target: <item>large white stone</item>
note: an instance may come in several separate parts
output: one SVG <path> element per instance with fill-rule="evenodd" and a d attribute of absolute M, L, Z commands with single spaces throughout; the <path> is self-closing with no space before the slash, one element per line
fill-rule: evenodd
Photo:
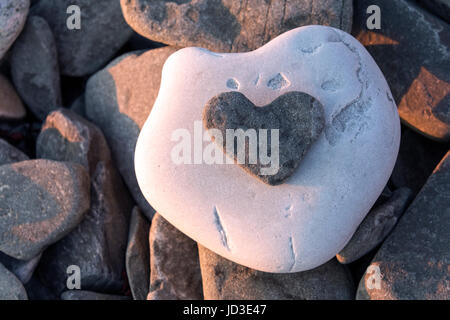
<path fill-rule="evenodd" d="M 392 171 L 399 147 L 400 125 L 396 106 L 384 77 L 373 59 L 359 42 L 347 33 L 330 27 L 308 26 L 286 32 L 254 52 L 234 54 L 220 54 L 197 48 L 184 48 L 170 56 L 164 65 L 160 90 L 152 111 L 141 132 L 136 148 L 135 163 L 137 178 L 144 195 L 151 205 L 171 223 L 187 235 L 222 256 L 245 266 L 267 272 L 296 272 L 311 269 L 325 263 L 344 247 L 383 189 Z M 294 174 L 282 185 L 270 186 L 249 175 L 237 165 L 175 164 L 171 159 L 172 148 L 180 142 L 171 140 L 173 132 L 181 127 L 187 129 L 194 140 L 194 121 L 202 121 L 202 111 L 207 101 L 218 93 L 239 90 L 258 106 L 266 105 L 282 94 L 291 91 L 306 92 L 319 100 L 324 106 L 326 123 L 325 130 L 309 151 Z M 223 152 L 220 147 L 215 152 Z"/>

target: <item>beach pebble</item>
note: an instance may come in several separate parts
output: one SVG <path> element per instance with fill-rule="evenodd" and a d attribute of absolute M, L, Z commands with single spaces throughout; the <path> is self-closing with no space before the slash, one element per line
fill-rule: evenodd
<path fill-rule="evenodd" d="M 342 265 L 333 259 L 319 267 L 309 271 L 285 274 L 266 273 L 250 269 L 232 262 L 199 245 L 199 252 L 205 300 L 350 300 L 354 298 L 354 285 L 349 271 Z"/>
<path fill-rule="evenodd" d="M 19 35 L 23 28 L 27 17 L 30 5 L 30 0 L 0 0 L 0 61 Z"/>
<path fill-rule="evenodd" d="M 396 227 L 383 244 L 368 267 L 359 284 L 356 299 L 387 300 L 450 300 L 450 282 L 449 277 L 450 255 L 449 245 L 450 241 L 450 235 L 448 231 L 450 227 L 450 152 L 448 152 L 437 166 L 418 195 L 400 219 Z"/>
<path fill-rule="evenodd" d="M 334 28 L 322 26 L 309 26 L 291 30 L 278 37 L 256 51 L 236 54 L 215 53 L 199 48 L 187 48 L 179 50 L 168 58 L 164 66 L 160 91 L 149 117 L 143 127 L 136 146 L 135 165 L 139 185 L 148 202 L 180 231 L 214 252 L 232 261 L 257 270 L 278 273 L 303 271 L 315 268 L 333 258 L 348 242 L 383 190 L 392 171 L 399 148 L 400 126 L 397 110 L 384 76 L 363 46 L 349 34 Z M 223 151 L 205 133 L 202 122 L 203 109 L 211 98 L 228 91 L 240 92 L 256 106 L 267 105 L 285 93 L 293 91 L 303 92 L 315 98 L 324 108 L 325 128 L 306 154 L 295 172 L 282 184 L 275 186 L 267 185 L 233 164 L 227 164 Z M 209 164 L 208 151 L 220 156 Z"/>
<path fill-rule="evenodd" d="M 352 0 L 339 1 L 333 0 L 275 0 L 271 1 L 259 0 L 235 1 L 231 0 L 184 0 L 180 1 L 158 0 L 121 0 L 122 9 L 125 19 L 132 28 L 140 34 L 150 39 L 171 45 L 184 47 L 189 46 L 203 47 L 213 51 L 230 52 L 240 52 L 254 50 L 282 33 L 294 28 L 307 25 L 323 25 L 335 27 L 350 32 L 352 23 Z"/>
<path fill-rule="evenodd" d="M 344 249 L 337 254 L 337 258 L 339 262 L 346 264 L 353 262 L 366 254 L 380 244 L 389 234 L 394 228 L 410 201 L 413 192 L 407 188 L 401 188 L 394 191 L 390 197 L 381 204 L 373 208 L 368 214 L 360 225 L 350 241 L 347 244 Z"/>
<path fill-rule="evenodd" d="M 355 1 L 355 23 L 353 31 L 356 37 L 367 49 L 377 63 L 384 74 L 392 91 L 392 97 L 398 105 L 398 111 L 403 123 L 429 138 L 444 142 L 450 141 L 450 40 L 450 25 L 438 17 L 419 6 L 416 1 L 408 0 L 380 0 L 376 2 L 382 13 L 382 26 L 380 30 L 367 30 L 367 8 L 375 2 L 371 0 Z"/>
<path fill-rule="evenodd" d="M 114 293 L 122 290 L 124 278 L 123 274 L 125 270 L 124 264 L 127 241 L 129 217 L 133 206 L 132 200 L 112 162 L 110 152 L 102 132 L 94 125 L 80 116 L 67 109 L 62 109 L 52 112 L 47 118 L 37 141 L 37 153 L 40 157 L 53 160 L 74 162 L 84 166 L 91 176 L 91 196 L 90 209 L 86 214 L 82 222 L 68 235 L 45 251 L 39 267 L 39 274 L 46 284 L 59 294 L 66 288 L 67 268 L 72 265 L 80 266 L 82 289 Z"/>
<path fill-rule="evenodd" d="M 65 162 L 58 162 L 46 160 L 28 160 L 11 164 L 0 166 L 0 212 L 7 213 L 0 216 L 0 251 L 14 258 L 22 260 L 30 260 L 34 258 L 50 245 L 61 239 L 76 227 L 81 221 L 89 208 L 90 191 L 89 184 L 89 177 L 83 167 L 79 165 Z"/>
<path fill-rule="evenodd" d="M 117 51 L 123 46 L 133 33 L 132 29 L 126 24 L 122 14 L 119 1 L 101 0 L 92 1 L 88 0 L 40 0 L 31 10 L 32 14 L 41 16 L 47 20 L 55 36 L 58 52 L 58 56 L 61 74 L 71 76 L 83 76 L 91 74 L 99 69 L 110 60 Z"/>
<path fill-rule="evenodd" d="M 199 300 L 203 299 L 202 286 L 197 244 L 183 234 L 168 222 L 160 215 L 156 213 L 152 221 L 150 232 L 150 259 L 151 267 L 150 289 L 147 300 Z"/>
<path fill-rule="evenodd" d="M 48 24 L 44 19 L 38 16 L 31 16 L 27 21 L 23 31 L 15 43 L 12 49 L 11 62 L 11 72 L 13 81 L 19 94 L 30 109 L 39 119 L 44 120 L 48 113 L 60 106 L 62 102 L 58 61 L 55 40 Z"/>
<path fill-rule="evenodd" d="M 128 280 L 132 294 L 134 300 L 146 300 L 150 284 L 150 259 L 149 238 L 150 224 L 146 218 L 142 213 L 137 206 L 133 210 L 131 215 L 130 224 L 126 254 L 126 268 Z"/>
<path fill-rule="evenodd" d="M 6 141 L 2 139 L 0 139 L 0 166 L 6 164 L 23 161 L 29 159 L 27 155 L 24 154 L 24 153 L 13 146 Z"/>
<path fill-rule="evenodd" d="M 0 74 L 0 119 L 11 120 L 17 120 L 25 117 L 26 113 L 24 106 L 15 89 L 7 78 Z"/>
<path fill-rule="evenodd" d="M 7 269 L 0 262 L 0 300 L 28 300 L 27 294 L 25 289 L 22 283 L 17 279 L 15 275 Z"/>
<path fill-rule="evenodd" d="M 152 219 L 154 211 L 145 199 L 137 183 L 134 162 L 135 145 L 140 131 L 151 110 L 159 90 L 162 66 L 169 55 L 177 49 L 170 47 L 165 47 L 144 52 L 140 51 L 123 55 L 112 62 L 104 69 L 92 76 L 87 83 L 85 98 L 85 111 L 87 118 L 97 125 L 103 132 L 111 149 L 117 167 L 136 202 L 147 218 Z"/>

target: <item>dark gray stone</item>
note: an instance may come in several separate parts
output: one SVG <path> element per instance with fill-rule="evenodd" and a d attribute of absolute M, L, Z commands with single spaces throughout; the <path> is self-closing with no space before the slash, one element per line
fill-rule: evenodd
<path fill-rule="evenodd" d="M 391 197 L 383 203 L 373 208 L 364 219 L 348 243 L 336 256 L 339 262 L 346 264 L 351 263 L 362 257 L 381 243 L 389 234 L 394 228 L 410 201 L 413 192 L 407 188 L 401 188 L 394 191 Z"/>
<path fill-rule="evenodd" d="M 9 270 L 24 284 L 28 283 L 32 276 L 40 260 L 42 253 L 32 259 L 27 261 L 21 260 L 16 259 L 5 254 L 0 251 L 0 263 L 2 264 Z"/>
<path fill-rule="evenodd" d="M 0 251 L 12 257 L 22 260 L 31 260 L 39 254 L 48 246 L 61 239 L 76 227 L 81 221 L 89 208 L 90 197 L 89 178 L 85 169 L 77 164 L 44 160 L 29 160 L 0 166 Z"/>
<path fill-rule="evenodd" d="M 420 5 L 421 4 L 428 9 L 433 13 L 439 16 L 443 19 L 448 23 L 450 23 L 450 0 L 419 0 Z"/>
<path fill-rule="evenodd" d="M 450 142 L 450 55 L 449 51 L 450 41 L 450 25 L 417 5 L 416 1 L 406 0 L 362 0 L 355 2 L 355 18 L 353 34 L 367 49 L 383 72 L 390 87 L 402 121 L 409 126 L 428 137 L 436 140 Z M 381 30 L 368 30 L 366 25 L 368 16 L 366 11 L 369 5 L 378 5 L 381 10 Z"/>
<path fill-rule="evenodd" d="M 23 31 L 15 43 L 12 49 L 11 62 L 11 73 L 14 84 L 20 96 L 34 114 L 43 121 L 49 112 L 62 105 L 62 101 L 60 83 L 60 77 L 55 40 L 51 30 L 47 23 L 43 18 L 36 16 L 30 16 Z"/>
<path fill-rule="evenodd" d="M 151 265 L 150 290 L 147 300 L 203 300 L 201 275 L 199 263 L 197 244 L 174 227 L 160 215 L 156 213 L 152 221 L 150 232 L 150 251 L 151 255 L 150 260 Z"/>
<path fill-rule="evenodd" d="M 135 207 L 132 212 L 130 223 L 130 228 L 128 238 L 128 242 L 126 254 L 126 266 L 128 281 L 134 300 L 146 300 L 149 291 L 150 279 L 150 260 L 149 237 L 150 224 L 138 207 Z"/>
<path fill-rule="evenodd" d="M 132 30 L 126 23 L 122 14 L 119 1 L 103 0 L 59 0 L 55 2 L 54 0 L 41 0 L 32 8 L 31 12 L 46 19 L 54 33 L 57 45 L 59 62 L 62 74 L 70 76 L 84 76 L 92 73 L 96 71 L 112 58 L 115 53 L 124 45 L 132 34 Z M 71 15 L 67 13 L 67 8 L 72 5 L 79 6 L 81 13 L 81 28 L 70 30 L 67 26 L 67 21 Z"/>
<path fill-rule="evenodd" d="M 199 245 L 199 253 L 203 285 L 204 299 L 209 300 L 303 300 L 319 300 L 338 299 L 349 300 L 354 298 L 354 285 L 350 274 L 344 265 L 339 264 L 335 258 L 315 269 L 296 273 L 267 273 L 254 270 L 232 262 Z"/>
<path fill-rule="evenodd" d="M 4 140 L 0 138 L 0 166 L 6 164 L 28 160 L 28 156 Z"/>
<path fill-rule="evenodd" d="M 114 293 L 119 293 L 124 286 L 125 256 L 128 231 L 129 217 L 133 204 L 119 176 L 111 166 L 100 161 L 97 165 L 91 179 L 91 207 L 84 219 L 70 234 L 46 250 L 39 267 L 39 274 L 45 284 L 59 294 L 66 288 L 67 274 L 67 269 L 71 264 L 80 267 L 81 279 L 81 289 L 86 290 L 93 290 L 101 292 Z"/>
<path fill-rule="evenodd" d="M 391 181 L 395 188 L 407 187 L 412 190 L 414 195 L 418 193 L 436 166 L 448 150 L 448 146 L 444 144 L 432 141 L 410 129 L 402 125 L 402 132 L 399 152 L 391 177 Z"/>
<path fill-rule="evenodd" d="M 429 178 L 427 182 L 408 209 L 403 215 L 395 228 L 378 251 L 360 282 L 357 294 L 357 299 L 395 299 L 406 300 L 441 299 L 450 300 L 450 281 L 449 277 L 450 255 L 450 193 L 450 152 L 448 152 Z"/>
<path fill-rule="evenodd" d="M 175 1 L 163 0 L 121 0 L 122 9 L 125 18 L 129 25 L 138 33 L 150 39 L 171 45 L 185 47 L 192 46 L 203 47 L 214 51 L 225 52 L 238 52 L 255 50 L 280 34 L 297 27 L 308 25 L 326 25 L 336 27 L 350 32 L 352 22 L 352 0 L 276 0 L 272 1 L 262 0 L 237 1 L 233 0 L 179 0 Z"/>
<path fill-rule="evenodd" d="M 222 141 L 215 140 L 232 159 L 245 170 L 267 184 L 274 185 L 281 184 L 293 174 L 311 146 L 318 139 L 325 125 L 323 106 L 309 94 L 298 92 L 291 92 L 283 94 L 268 105 L 261 107 L 257 107 L 240 92 L 228 92 L 220 94 L 208 101 L 203 112 L 203 123 L 206 129 L 218 129 L 222 134 Z M 266 174 L 261 170 L 272 165 L 261 164 L 259 156 L 261 151 L 265 155 L 269 154 L 273 143 L 270 130 L 279 130 L 279 170 L 274 173 Z M 227 129 L 256 130 L 255 140 L 249 144 L 234 138 L 232 142 L 227 141 Z M 267 151 L 259 149 L 259 129 L 267 129 Z M 242 159 L 243 151 L 241 147 L 245 147 L 245 159 Z M 234 150 L 228 150 L 227 145 L 231 146 Z"/>
<path fill-rule="evenodd" d="M 59 300 L 58 296 L 54 294 L 52 290 L 44 285 L 40 279 L 35 273 L 28 282 L 24 285 L 28 295 L 28 299 L 31 300 Z"/>
<path fill-rule="evenodd" d="M 16 276 L 7 269 L 0 263 L 0 300 L 28 300 L 27 294 L 25 289 L 20 281 L 16 277 Z"/>
<path fill-rule="evenodd" d="M 117 295 L 104 294 L 90 291 L 78 290 L 69 290 L 71 291 L 66 291 L 61 294 L 61 300 L 92 300 L 90 301 L 99 300 L 130 300 L 130 297 Z"/>
<path fill-rule="evenodd" d="M 177 50 L 171 47 L 165 47 L 144 52 L 127 54 L 117 59 L 104 69 L 90 78 L 87 84 L 85 96 L 86 114 L 91 121 L 101 128 L 110 146 L 117 167 L 135 200 L 145 215 L 150 219 L 153 215 L 154 211 L 143 196 L 137 182 L 134 167 L 134 155 L 136 143 L 139 133 L 150 112 L 159 90 L 162 67 L 167 57 Z"/>
<path fill-rule="evenodd" d="M 84 166 L 89 172 L 91 176 L 96 169 L 97 163 L 100 161 L 107 163 L 111 161 L 111 155 L 107 144 L 102 132 L 93 124 L 68 109 L 60 109 L 48 115 L 39 135 L 36 144 L 36 151 L 37 157 L 47 159 L 59 161 L 70 161 Z"/>

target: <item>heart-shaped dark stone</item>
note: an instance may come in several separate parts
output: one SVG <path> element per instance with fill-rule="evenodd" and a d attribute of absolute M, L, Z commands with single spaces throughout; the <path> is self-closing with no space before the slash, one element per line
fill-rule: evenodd
<path fill-rule="evenodd" d="M 222 142 L 210 131 L 212 139 L 223 147 L 224 152 L 228 154 L 232 159 L 248 172 L 268 184 L 277 185 L 282 183 L 293 174 L 313 142 L 317 140 L 325 125 L 323 107 L 318 101 L 308 94 L 300 92 L 291 92 L 281 95 L 271 103 L 262 107 L 256 106 L 240 92 L 227 92 L 220 94 L 209 100 L 204 109 L 203 116 L 203 123 L 206 129 L 218 129 L 222 134 Z M 227 149 L 227 129 L 242 129 L 246 133 L 249 128 L 257 132 L 257 138 L 256 149 L 251 147 L 255 140 L 251 134 L 239 141 L 235 136 L 228 135 L 229 145 Z M 272 154 L 272 143 L 277 143 L 276 134 L 274 130 L 278 129 L 278 155 L 279 163 L 276 171 L 267 169 L 276 161 L 276 154 Z M 260 129 L 267 129 L 267 135 L 262 135 Z M 245 162 L 238 162 L 245 153 Z M 260 144 L 267 140 L 267 148 Z M 272 157 L 270 165 L 267 161 L 267 157 Z M 265 160 L 261 161 L 261 154 L 266 156 Z M 258 161 L 254 161 L 255 149 Z M 246 147 L 242 151 L 242 145 Z M 268 170 L 273 172 L 267 174 Z M 244 153 L 239 154 L 239 150 Z"/>

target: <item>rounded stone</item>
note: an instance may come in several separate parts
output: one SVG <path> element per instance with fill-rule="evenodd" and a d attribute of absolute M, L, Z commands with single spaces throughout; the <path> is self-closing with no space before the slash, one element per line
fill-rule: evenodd
<path fill-rule="evenodd" d="M 30 5 L 30 0 L 0 0 L 0 59 L 2 58 L 14 42 L 22 30 L 24 26 L 28 13 Z"/>
<path fill-rule="evenodd" d="M 26 111 L 21 100 L 17 94 L 17 93 L 12 85 L 4 76 L 0 75 L 0 119 L 16 120 L 25 117 Z"/>
<path fill-rule="evenodd" d="M 141 132 L 136 147 L 135 165 L 138 182 L 144 195 L 151 205 L 173 225 L 207 248 L 232 261 L 260 271 L 281 273 L 302 271 L 312 269 L 332 259 L 347 243 L 384 188 L 393 169 L 399 146 L 400 124 L 397 109 L 385 78 L 372 58 L 360 43 L 347 33 L 330 27 L 310 26 L 295 29 L 285 33 L 253 52 L 236 54 L 213 53 L 201 48 L 184 48 L 170 56 L 164 65 L 160 90 L 152 111 Z M 224 155 L 222 149 L 211 141 L 203 141 L 202 113 L 207 102 L 213 97 L 228 91 L 227 82 L 231 77 L 239 83 L 239 91 L 257 106 L 267 105 L 286 92 L 297 91 L 306 93 L 318 100 L 324 108 L 325 128 L 303 159 L 296 171 L 282 185 L 270 186 L 248 174 L 237 165 L 215 163 L 208 165 L 202 158 L 203 150 L 214 150 L 216 154 Z M 184 139 L 190 140 L 184 146 L 187 155 L 179 165 L 180 158 L 173 157 L 183 145 Z"/>

